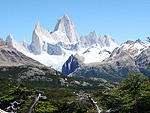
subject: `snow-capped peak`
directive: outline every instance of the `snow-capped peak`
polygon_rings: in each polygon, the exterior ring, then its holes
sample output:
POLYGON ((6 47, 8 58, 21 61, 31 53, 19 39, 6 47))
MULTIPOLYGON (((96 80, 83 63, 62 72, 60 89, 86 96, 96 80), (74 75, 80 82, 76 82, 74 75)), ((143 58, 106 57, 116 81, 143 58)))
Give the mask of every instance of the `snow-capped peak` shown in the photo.
POLYGON ((35 28, 36 31, 39 32, 40 32, 40 24, 41 23, 37 22, 35 28))
POLYGON ((68 27, 65 25, 71 24, 69 17, 65 14, 65 15, 58 20, 56 24, 54 32, 55 31, 59 31, 57 30, 64 32, 65 32, 66 29, 63 29, 63 27, 68 27))
POLYGON ((69 18, 66 14, 57 21, 55 29, 53 33, 51 34, 54 39, 58 41, 62 41, 68 43, 68 42, 73 43, 75 43, 79 41, 79 38, 74 26, 73 22, 71 22, 69 18))
POLYGON ((90 32, 89 35, 85 36, 82 35, 80 38, 80 40, 84 47, 87 47, 92 45, 98 43, 98 37, 96 31, 92 31, 94 32, 90 32))
POLYGON ((63 14, 65 15, 60 18, 61 19, 70 20, 67 14, 63 14))
POLYGON ((22 42, 23 43, 19 43, 14 40, 12 35, 10 33, 7 37, 6 42, 13 46, 15 48, 19 51, 25 53, 29 52, 28 49, 28 45, 25 38, 24 39, 22 42))
POLYGON ((25 37, 24 36, 22 43, 21 43, 28 51, 28 44, 25 37))
POLYGON ((123 57, 127 55, 132 56, 130 57, 135 57, 140 54, 143 50, 148 48, 149 47, 145 45, 145 44, 138 41, 134 41, 136 42, 132 41, 128 40, 128 41, 120 45, 120 47, 119 47, 113 51, 113 52, 110 57, 113 58, 111 57, 116 57, 117 55, 117 58, 121 56, 122 57, 123 57), (122 55, 123 53, 123 56, 122 55))
POLYGON ((6 39, 6 42, 13 46, 14 44, 13 45, 14 40, 12 35, 10 34, 9 34, 6 39))
POLYGON ((100 35, 100 40, 102 45, 104 46, 117 45, 114 40, 115 39, 113 39, 107 34, 103 35, 100 35))
POLYGON ((25 37, 24 37, 22 42, 26 43, 27 42, 25 37))
POLYGON ((34 54, 41 54, 42 50, 42 44, 43 46, 42 37, 42 32, 41 31, 39 22, 37 22, 37 23, 34 30, 33 31, 32 38, 31 49, 34 54))

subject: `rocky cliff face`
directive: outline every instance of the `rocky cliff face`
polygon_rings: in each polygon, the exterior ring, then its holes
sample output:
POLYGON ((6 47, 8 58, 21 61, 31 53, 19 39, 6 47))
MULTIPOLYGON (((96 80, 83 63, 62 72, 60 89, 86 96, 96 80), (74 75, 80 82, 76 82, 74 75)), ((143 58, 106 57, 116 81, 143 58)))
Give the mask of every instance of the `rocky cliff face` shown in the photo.
POLYGON ((21 44, 22 45, 23 45, 26 50, 29 50, 29 47, 25 37, 24 38, 21 44))
POLYGON ((88 47, 94 44, 97 44, 101 46, 102 47, 108 47, 112 45, 117 46, 117 44, 115 42, 108 34, 104 35, 100 35, 100 37, 98 37, 96 31, 92 31, 94 32, 90 32, 90 34, 86 36, 84 36, 82 35, 80 39, 80 40, 83 45, 83 47, 88 47))
POLYGON ((105 47, 106 45, 108 47, 112 45, 116 45, 115 41, 113 40, 115 39, 113 39, 107 34, 103 35, 100 35, 99 40, 99 44, 105 47))
POLYGON ((73 72, 78 68, 84 65, 83 60, 84 62, 84 58, 80 56, 77 54, 73 55, 71 55, 67 61, 66 61, 62 67, 62 73, 66 75, 68 75, 73 72))
POLYGON ((72 21, 71 22, 69 18, 66 14, 57 21, 55 29, 53 33, 52 34, 52 38, 53 36, 56 40, 61 41, 73 43, 75 43, 79 41, 79 38, 74 26, 73 22, 72 21))
POLYGON ((96 31, 92 32, 90 32, 90 34, 86 36, 84 36, 82 35, 80 39, 84 47, 88 47, 94 44, 97 44, 98 42, 98 37, 96 31))
POLYGON ((32 38, 31 49, 34 54, 41 54, 42 52, 43 41, 42 40, 42 32, 41 31, 39 21, 36 25, 32 35, 32 38))

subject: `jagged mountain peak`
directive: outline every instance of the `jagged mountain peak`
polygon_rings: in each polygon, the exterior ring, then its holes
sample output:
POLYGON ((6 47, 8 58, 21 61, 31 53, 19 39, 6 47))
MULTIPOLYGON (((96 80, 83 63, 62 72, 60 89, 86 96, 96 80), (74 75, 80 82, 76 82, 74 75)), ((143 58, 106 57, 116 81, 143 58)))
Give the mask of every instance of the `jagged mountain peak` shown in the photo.
POLYGON ((67 14, 63 14, 65 15, 60 18, 63 19, 70 20, 67 14))
POLYGON ((25 37, 24 37, 22 42, 27 42, 25 37))
POLYGON ((103 41, 108 40, 114 41, 115 40, 111 38, 108 34, 103 34, 105 35, 100 35, 100 39, 103 41))
POLYGON ((129 41, 125 42, 122 44, 117 48, 113 51, 109 59, 116 58, 114 59, 122 58, 128 56, 133 57, 133 58, 139 55, 143 50, 148 48, 148 46, 147 46, 143 43, 138 42, 140 41, 135 41, 127 40, 129 41))
POLYGON ((13 37, 11 33, 6 37, 11 37, 9 38, 13 39, 13 37))
POLYGON ((80 40, 85 48, 90 46, 94 44, 97 44, 98 42, 98 37, 96 31, 92 31, 94 32, 91 32, 87 35, 86 36, 82 35, 80 38, 80 40))
POLYGON ((35 30, 39 32, 40 30, 40 23, 38 21, 35 26, 35 30))
POLYGON ((12 34, 9 34, 6 39, 6 42, 13 46, 13 42, 14 40, 12 34))
POLYGON ((137 44, 144 45, 144 43, 139 39, 138 39, 135 41, 128 40, 128 41, 121 44, 121 46, 123 45, 130 44, 128 45, 133 45, 137 44))
POLYGON ((6 45, 8 45, 0 36, 0 47, 2 47, 6 45))
POLYGON ((102 46, 108 46, 106 47, 112 46, 116 46, 117 48, 118 44, 115 44, 117 43, 113 40, 115 39, 113 39, 107 34, 104 35, 100 35, 99 39, 102 46))
POLYGON ((21 43, 28 51, 28 44, 25 37, 24 36, 22 43, 21 43))
POLYGON ((7 37, 7 39, 11 39, 12 41, 13 37, 12 34, 9 34, 7 37))
POLYGON ((58 20, 56 24, 55 29, 53 33, 51 33, 52 36, 55 40, 60 41, 66 42, 69 43, 67 42, 71 43, 75 43, 79 41, 79 38, 74 26, 73 22, 72 21, 71 22, 69 18, 66 14, 58 20))
POLYGON ((91 31, 89 35, 93 35, 98 36, 96 32, 97 31, 93 31, 92 33, 91 31))
POLYGON ((71 24, 71 22, 68 16, 66 14, 63 16, 57 21, 56 26, 54 31, 61 30, 59 31, 63 31, 64 30, 60 27, 68 27, 65 25, 71 24))

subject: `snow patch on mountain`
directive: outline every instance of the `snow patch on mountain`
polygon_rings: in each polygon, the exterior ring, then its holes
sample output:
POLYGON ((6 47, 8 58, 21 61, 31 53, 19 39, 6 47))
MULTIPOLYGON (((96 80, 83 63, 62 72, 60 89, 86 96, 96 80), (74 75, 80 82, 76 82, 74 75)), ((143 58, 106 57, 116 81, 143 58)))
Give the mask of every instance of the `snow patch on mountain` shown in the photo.
POLYGON ((55 45, 59 42, 51 38, 49 38, 45 35, 42 36, 43 41, 53 45, 55 45))
POLYGON ((144 44, 144 43, 140 43, 139 41, 135 41, 134 43, 133 41, 128 41, 127 42, 120 45, 120 48, 122 48, 122 50, 123 50, 129 53, 129 54, 131 54, 132 57, 134 55, 135 56, 139 55, 143 50, 148 48, 148 45, 144 44), (133 54, 133 50, 135 52, 136 51, 136 54, 133 54), (133 55, 132 54, 133 54, 133 55))

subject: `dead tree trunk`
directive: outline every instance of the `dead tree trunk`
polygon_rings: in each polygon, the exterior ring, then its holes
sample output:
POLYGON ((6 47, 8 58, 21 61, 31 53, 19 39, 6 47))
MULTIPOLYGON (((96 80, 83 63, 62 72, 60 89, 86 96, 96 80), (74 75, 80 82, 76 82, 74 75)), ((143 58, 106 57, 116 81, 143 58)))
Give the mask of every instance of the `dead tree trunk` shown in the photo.
POLYGON ((97 110, 97 113, 101 113, 102 112, 102 108, 100 108, 97 106, 97 102, 95 102, 91 96, 88 96, 89 99, 93 106, 94 106, 95 110, 97 110))
POLYGON ((34 107, 39 99, 41 95, 42 94, 44 93, 40 91, 36 91, 35 94, 34 100, 32 101, 27 111, 25 112, 28 113, 32 113, 34 107))

